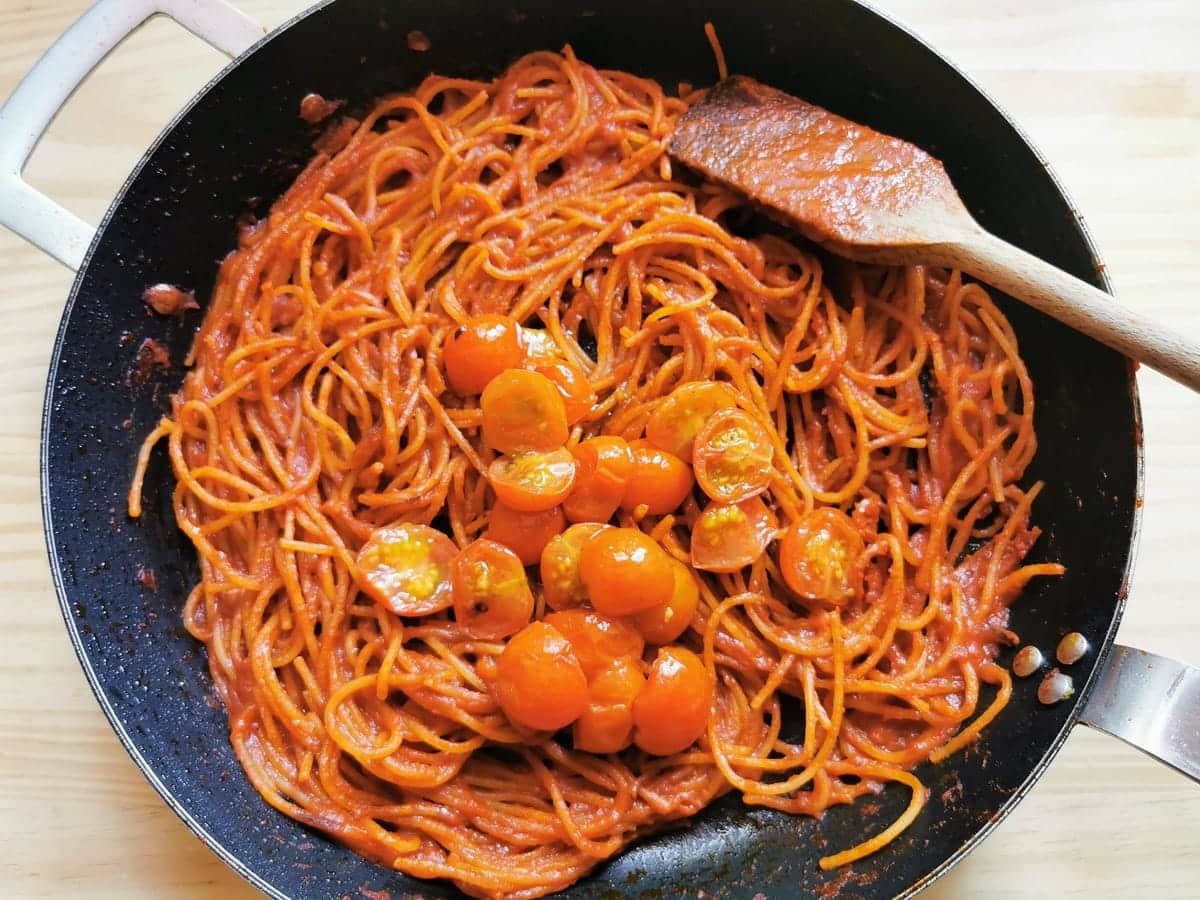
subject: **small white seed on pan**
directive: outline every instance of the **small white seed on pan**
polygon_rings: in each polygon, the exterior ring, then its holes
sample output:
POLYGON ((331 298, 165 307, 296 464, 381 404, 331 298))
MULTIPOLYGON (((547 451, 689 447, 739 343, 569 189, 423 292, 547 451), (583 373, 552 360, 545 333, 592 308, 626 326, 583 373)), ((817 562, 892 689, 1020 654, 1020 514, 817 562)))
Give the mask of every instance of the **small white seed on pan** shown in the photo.
POLYGON ((1083 657, 1089 651, 1089 644, 1085 637, 1077 632, 1072 632, 1065 635, 1058 644, 1056 651, 1056 658, 1062 665, 1071 665, 1083 657))
POLYGON ((1053 705, 1074 695, 1074 686, 1072 678, 1055 668, 1048 673, 1039 686, 1037 693, 1039 701, 1046 705, 1053 705))
POLYGON ((1038 647, 1031 645, 1027 645, 1017 652, 1013 659, 1011 667, 1013 674, 1024 679, 1037 671, 1044 664, 1044 656, 1038 647))

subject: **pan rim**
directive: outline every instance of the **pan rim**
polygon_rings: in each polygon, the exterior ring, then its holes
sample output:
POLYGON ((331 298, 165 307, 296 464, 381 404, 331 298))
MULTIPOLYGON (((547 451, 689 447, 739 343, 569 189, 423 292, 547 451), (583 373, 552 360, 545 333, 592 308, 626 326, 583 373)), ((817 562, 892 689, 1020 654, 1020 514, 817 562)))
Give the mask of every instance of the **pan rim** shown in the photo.
MULTIPOLYGON (((73 614, 56 543, 49 484, 49 452, 55 383, 65 345, 66 331, 97 246, 134 181, 169 135, 229 74, 266 44, 338 0, 321 0, 277 26, 224 66, 167 122, 130 171, 100 221, 68 293, 55 335, 47 375, 39 434, 39 491, 43 533, 54 590, 70 642, 91 690, 115 735, 143 776, 172 811, 222 862, 262 893, 280 900, 290 900, 289 896, 262 877, 233 852, 176 797, 138 749, 121 718, 104 693, 103 687, 84 646, 83 639, 73 614)), ((914 897, 945 875, 978 846, 1010 814, 1041 778, 1080 719, 1082 710, 1108 660, 1123 615, 1140 545, 1145 479, 1143 419, 1135 365, 1127 361, 1127 386, 1134 426, 1135 497, 1128 552, 1110 624, 1097 653, 1096 662, 1087 681, 1077 693, 1061 729, 1023 781, 988 821, 925 875, 895 895, 896 899, 914 897)), ((1081 239, 1102 288, 1117 302, 1111 281, 1094 238, 1072 196, 1039 147, 1013 117, 972 75, 914 30, 869 0, 842 0, 874 16, 915 43, 956 74, 995 111, 1040 164, 1071 215, 1071 224, 1081 239)))

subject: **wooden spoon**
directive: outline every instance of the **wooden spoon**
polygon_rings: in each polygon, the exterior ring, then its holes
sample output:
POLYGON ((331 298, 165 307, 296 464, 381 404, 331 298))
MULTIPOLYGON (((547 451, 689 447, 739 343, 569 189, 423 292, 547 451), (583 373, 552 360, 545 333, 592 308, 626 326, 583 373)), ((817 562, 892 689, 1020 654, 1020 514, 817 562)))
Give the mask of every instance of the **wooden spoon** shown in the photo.
POLYGON ((875 131, 748 78, 735 75, 714 86, 705 99, 691 107, 678 121, 670 150, 673 158, 784 216, 806 236, 838 254, 857 261, 895 265, 924 263, 962 270, 1120 352, 1200 392, 1200 348, 1173 331, 1115 302, 1108 294, 985 231, 969 214, 940 162, 916 146, 875 131))

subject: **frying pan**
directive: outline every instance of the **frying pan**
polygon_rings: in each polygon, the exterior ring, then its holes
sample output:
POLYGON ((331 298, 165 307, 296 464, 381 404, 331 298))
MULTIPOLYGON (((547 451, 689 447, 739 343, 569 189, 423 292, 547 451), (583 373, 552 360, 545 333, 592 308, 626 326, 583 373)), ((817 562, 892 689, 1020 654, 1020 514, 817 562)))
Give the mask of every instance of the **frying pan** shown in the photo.
MULTIPOLYGON (((227 719, 212 691, 203 650, 180 626, 181 603, 199 574, 191 548, 173 525, 170 465, 156 454, 147 473, 145 515, 135 523, 124 515, 124 497, 140 437, 153 426, 182 377, 180 364, 203 311, 175 319, 147 318, 140 294, 159 281, 196 288, 202 306, 221 257, 235 244, 239 216, 264 213, 311 154, 312 131, 297 115, 300 98, 312 90, 360 108, 377 95, 414 85, 427 71, 477 76, 494 74, 523 52, 571 43, 583 60, 675 82, 710 83, 714 65, 700 28, 714 21, 733 68, 921 145, 942 159, 970 209, 986 228, 1094 284, 1109 287, 1081 220, 1037 152, 990 99, 928 46, 872 9, 851 0, 678 0, 665 9, 641 0, 590 0, 585 8, 559 1, 341 0, 314 8, 268 36, 223 0, 100 0, 50 49, 0 111, 0 220, 78 271, 57 336, 45 398, 41 468, 45 536, 66 628, 100 704, 138 767, 191 829, 248 881, 275 897, 354 897, 365 884, 397 896, 451 897, 454 888, 389 873, 271 810, 246 781, 227 741, 227 719), (47 123, 89 69, 142 21, 163 12, 236 59, 174 121, 142 159, 95 231, 22 182, 20 169, 47 123), (146 337, 161 342, 174 364, 147 367, 138 350, 146 337), (427 54, 408 50, 403 35, 421 29, 433 43, 427 54), (139 569, 156 573, 156 591, 139 585, 139 569)), ((578 898, 698 896, 910 896, 944 873, 1004 817, 1036 781, 1077 721, 1102 728, 1200 780, 1200 671, 1113 643, 1133 563, 1142 485, 1141 416, 1130 362, 1035 312, 1004 300, 1037 389, 1040 451, 1027 477, 1048 483, 1034 513, 1045 532, 1033 556, 1067 563, 1066 577, 1036 581, 1012 611, 1011 625, 1026 641, 1049 651, 1065 631, 1082 631, 1094 649, 1070 670, 1078 693, 1052 708, 1036 702, 1037 678, 1016 681, 1013 700, 976 745, 941 765, 917 769, 932 797, 916 822, 886 849, 837 872, 820 872, 817 857, 881 830, 907 803, 902 789, 831 811, 820 821, 745 808, 735 796, 722 799, 684 828, 641 841, 568 892, 578 898)))

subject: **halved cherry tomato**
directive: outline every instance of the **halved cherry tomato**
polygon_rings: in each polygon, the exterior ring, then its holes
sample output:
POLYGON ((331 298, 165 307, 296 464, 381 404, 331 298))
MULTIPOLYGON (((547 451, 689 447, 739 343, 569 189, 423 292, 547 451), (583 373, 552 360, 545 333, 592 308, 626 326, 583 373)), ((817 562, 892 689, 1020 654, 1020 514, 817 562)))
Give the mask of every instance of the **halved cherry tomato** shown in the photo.
POLYGON ((836 508, 825 507, 812 510, 801 517, 788 529, 782 539, 779 552, 780 569, 786 584, 796 593, 809 598, 839 603, 854 595, 850 575, 855 563, 864 550, 863 538, 848 516, 836 508))
POLYGON ((497 663, 495 688, 498 702, 510 720, 531 729, 553 731, 570 724, 587 708, 588 698, 587 680, 570 644, 558 630, 544 622, 532 622, 509 640, 497 663))
POLYGON ((534 607, 534 601, 524 569, 518 557, 508 548, 487 539, 479 539, 459 553, 452 565, 452 583, 455 618, 465 631, 475 637, 486 640, 497 640, 515 633, 528 623, 534 607))
POLYGON ((646 683, 633 703, 633 719, 635 727, 635 744, 646 752, 657 755, 668 755, 680 752, 696 741, 705 732, 712 705, 713 689, 710 678, 698 656, 685 648, 673 646, 661 648, 651 666, 646 683))
POLYGON ((624 657, 640 659, 644 646, 644 639, 629 623, 593 610, 581 608, 574 608, 550 613, 543 621, 554 626, 570 643, 586 675, 590 678, 594 677, 614 660, 624 657))
POLYGON ((571 491, 576 477, 575 459, 569 450, 561 448, 547 452, 519 451, 510 456, 502 456, 493 461, 488 470, 489 481, 499 501, 519 511, 536 512, 559 505, 571 491))
POLYGON ((691 460, 694 438, 704 425, 718 410, 736 407, 737 395, 727 383, 712 381, 697 381, 680 385, 657 404, 646 423, 646 436, 650 443, 685 460, 691 460))
POLYGON ((593 606, 598 610, 613 615, 625 615, 647 609, 668 602, 674 589, 674 572, 671 566, 671 558, 652 538, 635 528, 609 528, 597 533, 584 544, 580 559, 580 576, 593 606))
POLYGON ((572 425, 589 413, 595 401, 595 396, 585 373, 578 365, 565 357, 549 333, 542 329, 531 328, 522 330, 522 341, 526 367, 545 376, 557 386, 564 400, 568 422, 572 425))
POLYGON ((359 552, 356 562, 363 577, 362 586, 364 590, 397 614, 404 616, 425 616, 448 608, 452 601, 450 566, 459 549, 446 534, 423 524, 402 523, 377 529, 359 552))
POLYGON ((490 511, 486 537, 509 548, 526 566, 537 564, 545 547, 550 540, 562 531, 566 523, 560 506, 537 512, 524 512, 516 510, 502 503, 496 503, 490 511))
POLYGON ((693 455, 694 472, 697 482, 709 497, 722 503, 735 503, 761 493, 767 489, 773 472, 773 447, 763 435, 763 431, 748 414, 739 409, 727 409, 716 412, 695 437, 693 455))
POLYGON ((584 440, 572 450, 576 463, 576 484, 563 504, 566 517, 573 522, 604 522, 611 518, 621 505, 633 470, 633 458, 628 444, 622 437, 602 435, 584 440))
POLYGON ((554 383, 563 399, 568 425, 573 425, 589 413, 595 401, 595 395, 585 373, 580 367, 566 360, 558 359, 550 361, 534 361, 529 364, 531 369, 554 383))
POLYGON ((543 375, 519 369, 508 369, 493 378, 484 390, 481 399, 483 439, 488 445, 502 453, 513 453, 523 450, 551 450, 561 447, 567 440, 568 430, 564 404, 556 386, 543 375))
POLYGON ((695 577, 689 568, 673 558, 674 589, 668 602, 636 614, 632 617, 632 622, 648 643, 660 645, 672 642, 686 631, 694 616, 699 602, 699 592, 695 577))
POLYGON ((633 469, 626 492, 621 503, 622 508, 631 511, 644 504, 649 515, 664 515, 675 511, 691 491, 694 479, 691 469, 682 459, 643 440, 634 440, 630 445, 633 461, 633 469))
POLYGON ((521 343, 527 364, 534 364, 563 358, 562 354, 550 333, 543 328, 537 327, 526 327, 521 329, 521 343))
POLYGON ((507 369, 520 367, 524 358, 519 326, 512 320, 503 316, 487 314, 479 316, 458 327, 444 345, 443 354, 448 382, 457 393, 464 396, 479 394, 495 376, 507 369))
POLYGON ((579 567, 582 550, 585 543, 598 532, 611 526, 593 522, 572 525, 548 542, 541 555, 540 572, 546 605, 555 610, 564 609, 582 604, 587 598, 587 591, 581 580, 579 567))
POLYGON ((646 682, 639 661, 632 657, 620 657, 613 660, 590 680, 588 692, 588 707, 574 723, 573 742, 575 750, 596 753, 616 753, 632 744, 633 722, 632 707, 646 682))
POLYGON ((712 503, 705 508, 693 527, 691 537, 691 556, 694 569, 726 573, 736 571, 752 563, 762 555, 778 529, 778 521, 774 513, 765 505, 760 497, 753 497, 736 504, 712 503))

